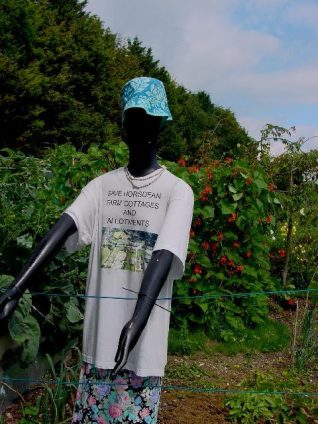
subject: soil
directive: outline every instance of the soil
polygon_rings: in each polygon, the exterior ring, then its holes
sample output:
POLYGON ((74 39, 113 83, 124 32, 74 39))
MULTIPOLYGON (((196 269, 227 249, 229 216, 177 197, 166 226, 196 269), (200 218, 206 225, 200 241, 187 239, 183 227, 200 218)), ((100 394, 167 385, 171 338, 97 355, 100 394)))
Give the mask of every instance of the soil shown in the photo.
MULTIPOLYGON (((228 412, 224 404, 225 393, 212 393, 192 392, 188 390, 164 388, 167 386, 177 386, 197 388, 209 388, 214 387, 224 389, 246 389, 249 382, 255 381, 256 375, 274 375, 278 382, 284 380, 290 373, 291 358, 290 349, 283 352, 246 354, 241 353, 233 355, 229 355, 214 352, 210 354, 200 351, 190 356, 169 355, 161 395, 158 424, 220 424, 233 422, 228 419, 228 412), (241 385, 244 380, 245 385, 241 385)), ((305 387, 307 391, 317 392, 318 372, 317 362, 300 382, 297 390, 301 391, 301 384, 305 387)), ((21 417, 21 399, 8 408, 4 415, 4 424, 18 424, 21 417)), ((295 316, 295 311, 283 311, 274 317, 283 321, 291 327, 295 316)), ((27 392, 24 396, 25 402, 35 403, 37 396, 44 390, 39 388, 27 392)), ((72 399, 68 408, 70 417, 72 409, 72 399)), ((318 423, 314 418, 307 423, 318 423)), ((211 347, 215 343, 211 341, 211 347)))

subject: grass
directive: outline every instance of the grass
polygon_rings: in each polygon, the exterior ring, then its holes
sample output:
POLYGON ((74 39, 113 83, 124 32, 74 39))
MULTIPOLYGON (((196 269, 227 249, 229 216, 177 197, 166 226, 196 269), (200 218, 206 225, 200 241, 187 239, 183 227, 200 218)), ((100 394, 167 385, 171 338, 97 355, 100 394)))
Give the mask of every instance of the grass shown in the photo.
POLYGON ((168 346, 168 352, 171 354, 186 355, 190 355, 200 350, 206 350, 209 339, 203 331, 199 332, 191 333, 187 330, 182 329, 180 330, 170 329, 169 333, 168 346))
POLYGON ((260 325, 255 329, 246 330, 243 334, 238 335, 235 339, 220 343, 210 343, 210 340, 204 332, 191 333, 186 330, 182 330, 169 329, 168 350, 170 354, 187 355, 193 354, 197 351, 203 351, 209 353, 218 352, 230 355, 240 353, 271 352, 281 351, 289 347, 291 342, 291 333, 287 326, 280 322, 268 319, 266 323, 260 325))

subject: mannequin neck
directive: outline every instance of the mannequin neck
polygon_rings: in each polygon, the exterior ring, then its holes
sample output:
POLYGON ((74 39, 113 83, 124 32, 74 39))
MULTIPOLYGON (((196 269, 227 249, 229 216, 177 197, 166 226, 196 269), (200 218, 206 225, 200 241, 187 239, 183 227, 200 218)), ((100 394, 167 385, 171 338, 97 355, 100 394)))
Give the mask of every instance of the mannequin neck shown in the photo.
POLYGON ((135 177, 143 177, 160 168, 160 166, 157 161, 157 145, 154 140, 150 143, 146 142, 142 143, 133 143, 129 144, 129 152, 128 169, 131 175, 135 177))

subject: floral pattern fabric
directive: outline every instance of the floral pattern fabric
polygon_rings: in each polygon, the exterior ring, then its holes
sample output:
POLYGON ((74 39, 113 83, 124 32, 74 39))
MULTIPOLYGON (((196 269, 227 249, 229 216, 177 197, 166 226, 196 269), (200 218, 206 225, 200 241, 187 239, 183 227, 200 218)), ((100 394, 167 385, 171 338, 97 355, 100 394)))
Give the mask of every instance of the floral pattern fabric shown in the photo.
POLYGON ((84 362, 80 372, 80 379, 77 392, 72 424, 84 424, 93 423, 102 424, 133 423, 156 424, 160 398, 162 377, 157 376, 143 377, 136 375, 134 371, 127 370, 123 369, 118 372, 115 378, 111 378, 110 374, 112 370, 99 368, 84 362))
POLYGON ((125 111, 130 108, 143 108, 147 114, 155 116, 162 116, 162 124, 168 120, 172 120, 172 116, 168 106, 168 103, 165 89, 162 81, 155 78, 145 77, 137 77, 127 82, 123 87, 121 95, 122 117, 122 122, 124 122, 125 115, 125 111))

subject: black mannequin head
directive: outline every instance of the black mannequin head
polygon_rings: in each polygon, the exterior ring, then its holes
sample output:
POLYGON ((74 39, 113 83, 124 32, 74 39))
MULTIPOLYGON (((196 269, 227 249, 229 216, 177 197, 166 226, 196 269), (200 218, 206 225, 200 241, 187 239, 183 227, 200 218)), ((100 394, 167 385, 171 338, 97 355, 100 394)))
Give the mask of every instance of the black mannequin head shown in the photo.
POLYGON ((126 83, 123 87, 121 95, 123 134, 123 138, 129 149, 129 157, 128 170, 134 176, 144 176, 161 167, 157 162, 157 140, 162 124, 169 120, 173 120, 168 106, 167 97, 163 83, 159 79, 148 77, 136 77, 126 83))
POLYGON ((132 146, 134 144, 143 145, 143 147, 150 143, 156 143, 160 131, 161 123, 161 116, 154 116, 147 114, 144 109, 140 108, 131 108, 125 111, 124 130, 124 139, 128 146, 132 146))

